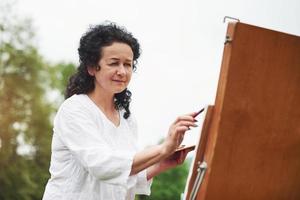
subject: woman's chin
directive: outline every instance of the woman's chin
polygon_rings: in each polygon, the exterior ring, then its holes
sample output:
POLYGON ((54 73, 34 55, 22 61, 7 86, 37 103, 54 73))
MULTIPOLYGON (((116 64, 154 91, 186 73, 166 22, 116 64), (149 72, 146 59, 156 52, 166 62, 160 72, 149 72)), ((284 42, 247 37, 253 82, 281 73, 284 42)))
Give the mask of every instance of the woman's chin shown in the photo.
POLYGON ((126 89, 126 87, 121 87, 117 88, 113 91, 116 91, 113 93, 117 94, 115 93, 120 93, 126 89))
POLYGON ((119 93, 125 90, 127 86, 127 84, 123 83, 116 83, 118 84, 114 84, 112 90, 113 88, 114 93, 119 93))

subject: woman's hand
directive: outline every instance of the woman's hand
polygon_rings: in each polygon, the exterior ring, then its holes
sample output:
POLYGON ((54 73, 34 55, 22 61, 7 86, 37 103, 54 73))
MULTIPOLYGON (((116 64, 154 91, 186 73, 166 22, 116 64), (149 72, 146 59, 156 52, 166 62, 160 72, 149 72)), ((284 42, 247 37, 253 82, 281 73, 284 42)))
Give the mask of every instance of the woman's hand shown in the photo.
POLYGON ((188 153, 189 152, 193 150, 193 148, 188 148, 190 149, 185 149, 178 151, 175 152, 171 155, 163 160, 148 168, 147 173, 147 180, 149 180, 155 176, 167 170, 175 167, 182 164, 184 161, 188 153))
POLYGON ((164 146, 165 153, 166 157, 170 156, 171 155, 175 152, 176 148, 178 148, 182 141, 183 141, 185 132, 190 129, 191 126, 194 127, 198 126, 195 124, 196 120, 195 121, 194 117, 197 113, 198 112, 194 112, 189 114, 181 116, 180 116, 176 119, 174 123, 172 123, 169 129, 168 135, 162 145, 164 146))
POLYGON ((185 132, 190 129, 191 126, 194 127, 198 126, 194 123, 197 121, 193 118, 197 115, 197 111, 189 114, 178 117, 175 122, 171 124, 168 134, 165 140, 162 144, 156 145, 148 149, 138 152, 134 157, 132 167, 130 174, 131 175, 137 174, 139 172, 147 168, 148 168, 147 175, 148 179, 154 176, 158 173, 165 168, 170 168, 175 166, 183 162, 185 158, 188 151, 184 151, 182 155, 182 153, 174 153, 179 146, 183 140, 185 132), (174 154, 174 156, 170 155, 174 154))
POLYGON ((185 149, 183 150, 177 151, 175 152, 171 155, 165 159, 160 162, 159 164, 162 171, 168 170, 168 169, 176 167, 177 165, 181 165, 185 160, 188 153, 194 149, 185 149))

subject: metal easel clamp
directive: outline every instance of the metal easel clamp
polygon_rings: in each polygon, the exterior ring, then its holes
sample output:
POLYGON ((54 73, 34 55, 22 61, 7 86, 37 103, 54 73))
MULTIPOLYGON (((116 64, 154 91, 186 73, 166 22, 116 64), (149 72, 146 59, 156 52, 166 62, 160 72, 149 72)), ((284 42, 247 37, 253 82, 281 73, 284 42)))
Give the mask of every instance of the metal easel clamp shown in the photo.
POLYGON ((223 23, 225 23, 227 18, 228 19, 234 20, 238 22, 239 22, 241 21, 237 18, 232 17, 228 16, 225 16, 223 19, 223 23))
MULTIPOLYGON (((232 17, 228 16, 225 16, 223 20, 223 23, 227 22, 226 21, 226 19, 236 20, 235 21, 239 22, 241 21, 237 18, 232 17)), ((224 45, 225 45, 232 42, 234 40, 229 36, 227 35, 225 38, 225 40, 224 45)))
POLYGON ((224 45, 225 45, 232 42, 233 40, 230 36, 226 35, 224 45))
POLYGON ((197 194, 204 177, 205 173, 207 169, 207 163, 205 161, 201 162, 200 161, 196 164, 198 164, 197 172, 197 176, 194 183, 190 196, 189 200, 195 200, 197 194))

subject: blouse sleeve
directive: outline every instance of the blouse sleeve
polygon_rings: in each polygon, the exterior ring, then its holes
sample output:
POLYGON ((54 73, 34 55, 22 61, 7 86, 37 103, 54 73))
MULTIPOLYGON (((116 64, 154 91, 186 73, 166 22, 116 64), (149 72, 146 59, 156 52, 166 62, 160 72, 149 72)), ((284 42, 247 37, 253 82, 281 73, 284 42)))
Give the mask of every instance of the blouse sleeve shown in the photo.
POLYGON ((133 159, 135 152, 114 150, 98 135, 104 134, 99 131, 91 113, 89 113, 82 109, 66 109, 62 108, 54 120, 54 128, 57 133, 73 155, 90 174, 104 182, 112 184, 122 185, 126 187, 131 170, 133 159))
POLYGON ((142 171, 137 174, 137 182, 135 188, 135 193, 138 194, 150 195, 151 191, 151 187, 153 179, 147 180, 147 171, 145 170, 142 171))
MULTIPOLYGON (((135 179, 135 186, 134 188, 135 194, 139 194, 150 195, 151 191, 151 187, 153 180, 154 179, 147 180, 147 171, 146 169, 142 171, 135 175, 130 177, 131 179, 135 179)), ((129 123, 137 143, 138 143, 138 128, 136 120, 132 114, 129 119, 129 123)), ((140 146, 138 144, 136 149, 141 150, 140 146)))

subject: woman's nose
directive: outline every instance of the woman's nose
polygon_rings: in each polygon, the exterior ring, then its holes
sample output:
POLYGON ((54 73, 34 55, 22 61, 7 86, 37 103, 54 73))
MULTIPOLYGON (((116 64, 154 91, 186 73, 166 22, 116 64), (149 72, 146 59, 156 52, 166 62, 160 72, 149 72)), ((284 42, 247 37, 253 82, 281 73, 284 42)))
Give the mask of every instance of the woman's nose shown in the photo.
POLYGON ((117 74, 120 75, 125 75, 126 74, 126 70, 124 65, 122 64, 120 64, 117 70, 117 74))

